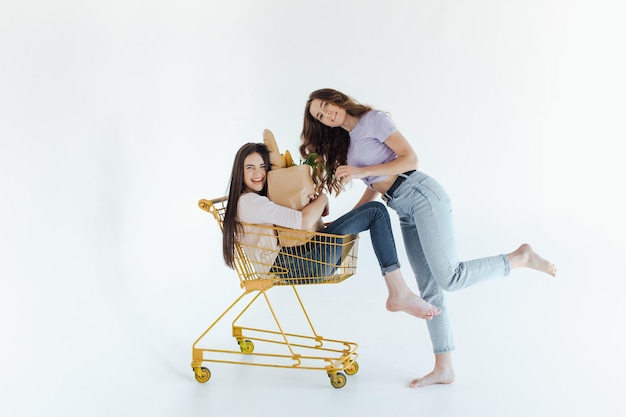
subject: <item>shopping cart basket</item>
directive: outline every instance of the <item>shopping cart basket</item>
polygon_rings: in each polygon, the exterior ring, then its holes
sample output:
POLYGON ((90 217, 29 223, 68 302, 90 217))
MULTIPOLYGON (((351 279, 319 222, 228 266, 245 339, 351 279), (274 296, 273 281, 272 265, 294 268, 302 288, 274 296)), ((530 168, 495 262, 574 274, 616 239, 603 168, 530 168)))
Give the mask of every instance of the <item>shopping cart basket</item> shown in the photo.
MULTIPOLYGON (((359 368, 358 363, 357 344, 353 342, 324 338, 316 332, 296 287, 302 285, 314 285, 338 283, 353 275, 356 271, 358 235, 335 235, 318 232, 314 233, 273 226, 252 225, 244 224, 246 238, 235 242, 234 264, 243 292, 200 336, 192 346, 192 367, 197 381, 203 383, 210 379, 211 373, 207 367, 202 366, 204 362, 212 362, 298 369, 321 370, 326 372, 333 387, 340 388, 346 384, 346 375, 355 375, 359 368), (296 334, 285 331, 270 301, 268 291, 274 287, 290 287, 303 314, 309 334, 296 334), (204 347, 212 329, 229 313, 236 315, 232 323, 232 334, 238 345, 238 349, 234 350, 204 347), (242 326, 237 324, 254 303, 263 299, 273 321, 272 328, 264 329, 242 326), (246 297, 253 298, 239 310, 230 311, 246 297), (281 241, 282 250, 278 253, 275 245, 267 244, 273 239, 281 241), (270 264, 263 259, 274 259, 276 255, 276 260, 270 264), (275 256, 267 256, 273 250, 275 256)), ((199 200, 199 207, 215 216, 221 231, 227 203, 227 196, 213 200, 199 200)))

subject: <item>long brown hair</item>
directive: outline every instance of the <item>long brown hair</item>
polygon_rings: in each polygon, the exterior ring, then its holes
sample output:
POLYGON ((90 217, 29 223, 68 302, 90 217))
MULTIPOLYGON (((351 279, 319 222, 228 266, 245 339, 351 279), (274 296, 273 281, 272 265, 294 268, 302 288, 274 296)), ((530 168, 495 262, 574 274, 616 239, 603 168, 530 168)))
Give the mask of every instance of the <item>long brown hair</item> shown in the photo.
POLYGON ((361 104, 352 98, 334 89, 325 88, 317 90, 311 93, 305 106, 303 128, 301 135, 302 144, 299 149, 302 158, 306 159, 312 154, 317 154, 317 160, 325 169, 314 169, 314 180, 317 185, 328 190, 329 193, 339 194, 342 188, 341 182, 335 178, 334 174, 337 166, 347 164, 347 155, 350 143, 349 132, 342 128, 332 128, 325 125, 311 115, 310 110, 311 102, 316 98, 336 105, 345 110, 350 115, 359 119, 366 113, 372 110, 371 106, 361 104))
MULTIPOLYGON (((237 216, 239 197, 246 192, 244 181, 244 162, 247 157, 252 154, 257 153, 262 157, 267 172, 271 169, 269 158, 269 152, 266 146, 262 143, 245 143, 238 151, 234 160, 229 183, 228 201, 223 222, 223 257, 226 265, 232 268, 234 267, 234 243, 238 234, 242 232, 241 224, 237 220, 237 216)), ((265 196, 267 195, 267 181, 259 194, 265 196)))

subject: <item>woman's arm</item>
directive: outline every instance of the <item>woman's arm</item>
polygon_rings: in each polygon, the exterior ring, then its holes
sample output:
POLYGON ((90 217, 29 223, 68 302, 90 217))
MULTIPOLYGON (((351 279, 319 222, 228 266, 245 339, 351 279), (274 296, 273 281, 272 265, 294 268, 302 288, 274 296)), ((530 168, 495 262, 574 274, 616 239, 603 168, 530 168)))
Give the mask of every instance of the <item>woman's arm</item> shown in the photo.
POLYGON ((335 175, 344 183, 352 179, 358 179, 370 176, 386 176, 397 175, 404 172, 418 168, 418 157, 407 140, 400 131, 396 130, 384 142, 389 148, 395 152, 398 156, 395 160, 382 164, 363 167, 357 167, 345 165, 339 166, 336 170, 335 175))
POLYGON ((323 228, 322 215, 327 212, 328 198, 324 193, 317 196, 313 196, 308 204, 301 211, 287 207, 279 205, 271 201, 266 196, 261 196, 255 193, 246 193, 240 197, 239 201, 238 216, 239 221, 244 223, 259 224, 273 224, 279 226, 310 231, 318 231, 323 228))
POLYGON ((323 193, 312 199, 308 205, 303 208, 302 213, 302 224, 301 229, 309 231, 317 231, 323 225, 320 221, 321 217, 324 213, 328 214, 328 197, 323 193))

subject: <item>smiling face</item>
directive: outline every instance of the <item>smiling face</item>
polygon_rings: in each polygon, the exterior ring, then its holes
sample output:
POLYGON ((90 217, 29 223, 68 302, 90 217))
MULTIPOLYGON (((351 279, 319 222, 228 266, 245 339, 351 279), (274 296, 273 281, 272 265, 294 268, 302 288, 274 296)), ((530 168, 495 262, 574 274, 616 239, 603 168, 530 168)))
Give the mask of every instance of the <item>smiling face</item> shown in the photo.
POLYGON ((317 99, 313 99, 310 104, 309 111, 312 117, 329 127, 343 127, 346 121, 346 110, 328 101, 317 99))
POLYGON ((265 185, 267 170, 265 163, 261 155, 255 152, 247 156, 244 160, 243 178, 245 190, 248 192, 255 192, 257 193, 261 191, 265 185))

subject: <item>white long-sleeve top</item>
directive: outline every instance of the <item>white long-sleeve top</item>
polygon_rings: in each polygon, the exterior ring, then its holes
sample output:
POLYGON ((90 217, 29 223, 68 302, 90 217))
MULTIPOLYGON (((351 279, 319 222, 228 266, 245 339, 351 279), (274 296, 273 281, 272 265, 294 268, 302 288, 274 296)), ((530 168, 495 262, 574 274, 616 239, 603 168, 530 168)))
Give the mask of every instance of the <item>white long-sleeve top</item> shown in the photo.
POLYGON ((262 276, 270 270, 280 249, 276 237, 271 230, 252 226, 252 224, 273 225, 296 229, 301 229, 302 223, 302 213, 297 210, 278 205, 267 198, 253 192, 248 192, 239 197, 237 217, 239 222, 250 224, 244 226, 244 233, 239 239, 248 257, 253 264, 257 272, 262 276))

